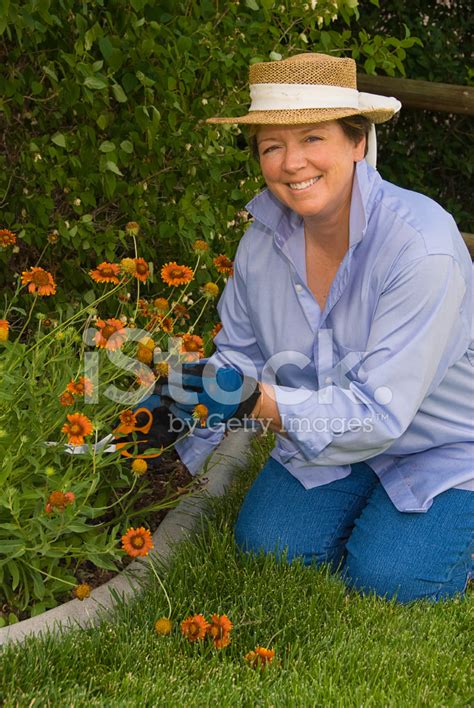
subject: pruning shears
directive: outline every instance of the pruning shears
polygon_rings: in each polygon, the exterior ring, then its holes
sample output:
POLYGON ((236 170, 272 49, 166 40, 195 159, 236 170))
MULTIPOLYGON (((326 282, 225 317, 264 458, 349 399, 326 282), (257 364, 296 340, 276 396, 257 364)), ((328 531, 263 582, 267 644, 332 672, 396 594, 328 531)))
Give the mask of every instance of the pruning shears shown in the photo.
MULTIPOLYGON (((142 407, 134 410, 135 416, 146 415, 146 422, 142 425, 135 425, 131 431, 132 432, 138 432, 148 434, 153 423, 153 414, 148 408, 142 407)), ((130 442, 116 442, 115 447, 120 453, 122 455, 129 458, 140 459, 150 459, 158 457, 161 455, 161 451, 159 452, 148 454, 133 454, 128 449, 124 449, 125 447, 130 445, 130 442)), ((142 444, 148 442, 147 439, 138 441, 142 444)))

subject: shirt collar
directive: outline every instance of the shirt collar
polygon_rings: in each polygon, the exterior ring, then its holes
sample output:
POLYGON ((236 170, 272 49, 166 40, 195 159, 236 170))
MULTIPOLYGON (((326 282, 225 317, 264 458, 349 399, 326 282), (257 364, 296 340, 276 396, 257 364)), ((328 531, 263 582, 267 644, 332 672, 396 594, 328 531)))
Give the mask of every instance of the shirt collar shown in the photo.
MULTIPOLYGON (((367 228, 368 219, 377 193, 381 183, 381 178, 378 172, 364 160, 357 162, 354 177, 350 213, 350 247, 355 247, 362 239, 367 228)), ((273 232, 281 235, 285 239, 291 235, 297 225, 301 224, 301 218, 290 209, 279 201, 269 190, 265 190, 252 199, 246 206, 247 211, 257 220, 273 232)))

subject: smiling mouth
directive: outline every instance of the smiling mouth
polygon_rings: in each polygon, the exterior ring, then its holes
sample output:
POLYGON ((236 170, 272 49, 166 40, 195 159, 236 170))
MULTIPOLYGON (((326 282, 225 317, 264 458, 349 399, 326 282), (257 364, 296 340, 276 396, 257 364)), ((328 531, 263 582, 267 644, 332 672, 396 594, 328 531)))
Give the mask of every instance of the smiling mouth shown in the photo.
POLYGON ((321 180, 321 176, 319 176, 308 180, 296 183, 289 183, 289 185, 290 189, 300 191, 298 190, 303 190, 308 188, 315 184, 320 178, 321 180))

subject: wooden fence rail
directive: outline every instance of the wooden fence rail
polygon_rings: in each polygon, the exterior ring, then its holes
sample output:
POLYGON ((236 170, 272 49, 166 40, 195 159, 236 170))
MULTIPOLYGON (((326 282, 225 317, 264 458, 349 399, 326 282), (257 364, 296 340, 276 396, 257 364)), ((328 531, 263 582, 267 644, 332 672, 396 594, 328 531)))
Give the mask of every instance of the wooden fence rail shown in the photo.
POLYGON ((421 109, 468 115, 474 115, 474 87, 390 77, 357 74, 357 82, 359 90, 395 97, 401 101, 404 106, 421 109))

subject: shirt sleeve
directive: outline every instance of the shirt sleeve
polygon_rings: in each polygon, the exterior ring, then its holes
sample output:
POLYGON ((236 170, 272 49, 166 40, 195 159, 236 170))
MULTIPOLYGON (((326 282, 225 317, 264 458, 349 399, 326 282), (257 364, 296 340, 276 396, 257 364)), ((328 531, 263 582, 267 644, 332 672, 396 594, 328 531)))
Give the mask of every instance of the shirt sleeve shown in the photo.
POLYGON ((330 383, 317 391, 299 390, 275 386, 276 400, 287 435, 300 449, 304 457, 317 465, 348 464, 368 459, 385 451, 403 434, 412 421, 426 396, 438 386, 448 369, 465 351, 469 336, 464 330, 460 314, 466 289, 466 285, 458 265, 451 256, 436 254, 422 257, 396 268, 380 296, 374 313, 366 351, 359 354, 359 363, 351 372, 347 387, 330 383))
MULTIPOLYGON (((239 244, 235 259, 233 276, 229 277, 217 308, 221 319, 222 328, 214 339, 217 350, 208 361, 218 367, 228 365, 238 368, 246 375, 259 379, 264 363, 248 313, 245 279, 247 256, 245 238, 239 244)), ((200 428, 196 427, 192 433, 174 445, 180 458, 192 474, 197 473, 205 461, 224 438, 225 424, 216 429, 200 428)))

